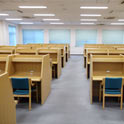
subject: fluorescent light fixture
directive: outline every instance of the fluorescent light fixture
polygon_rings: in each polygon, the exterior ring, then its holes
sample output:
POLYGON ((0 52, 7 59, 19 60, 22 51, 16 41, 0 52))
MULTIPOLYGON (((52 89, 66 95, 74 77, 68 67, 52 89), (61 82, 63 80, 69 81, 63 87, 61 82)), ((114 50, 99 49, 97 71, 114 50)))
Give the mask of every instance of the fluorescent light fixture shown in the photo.
POLYGON ((111 25, 124 25, 124 23, 111 23, 111 25))
POLYGON ((50 23, 50 24, 57 25, 61 25, 65 23, 52 23, 54 22, 50 23))
POLYGON ((97 21, 97 19, 80 19, 80 21, 97 21))
POLYGON ((19 24, 35 24, 32 22, 22 22, 19 24))
POLYGON ((124 19, 120 19, 117 21, 124 21, 124 19))
POLYGON ((55 14, 34 14, 34 16, 55 16, 55 14))
POLYGON ((0 13, 0 16, 9 16, 9 14, 6 14, 0 13))
POLYGON ((45 21, 59 21, 61 19, 42 19, 45 21))
POLYGON ((80 16, 92 16, 90 17, 97 16, 101 16, 101 14, 80 14, 80 16))
POLYGON ((108 9, 108 7, 106 6, 81 6, 80 9, 108 9))
POLYGON ((19 8, 26 9, 43 9, 48 7, 46 6, 19 6, 19 8))
POLYGON ((81 23, 79 24, 86 25, 92 25, 96 23, 81 23))
POLYGON ((19 21, 24 19, 18 18, 7 18, 4 20, 12 20, 19 21))

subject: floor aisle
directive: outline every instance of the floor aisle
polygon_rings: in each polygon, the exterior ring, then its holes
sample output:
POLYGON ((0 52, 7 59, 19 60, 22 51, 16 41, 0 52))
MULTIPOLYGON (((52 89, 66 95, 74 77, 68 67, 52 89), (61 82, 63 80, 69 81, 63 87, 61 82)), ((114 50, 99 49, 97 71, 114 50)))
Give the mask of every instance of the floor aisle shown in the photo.
POLYGON ((110 107, 112 103, 108 103, 107 107, 103 111, 102 108, 102 104, 98 103, 94 103, 93 105, 90 104, 89 87, 89 80, 86 79, 86 75, 85 70, 83 67, 83 57, 79 56, 72 56, 68 63, 67 63, 65 68, 62 70, 62 74, 60 78, 56 80, 52 81, 52 90, 50 95, 45 104, 41 106, 36 104, 32 104, 32 110, 30 113, 28 110, 28 106, 22 105, 24 106, 18 105, 17 110, 17 124, 123 124, 124 122, 124 110, 120 110, 119 106, 110 107))

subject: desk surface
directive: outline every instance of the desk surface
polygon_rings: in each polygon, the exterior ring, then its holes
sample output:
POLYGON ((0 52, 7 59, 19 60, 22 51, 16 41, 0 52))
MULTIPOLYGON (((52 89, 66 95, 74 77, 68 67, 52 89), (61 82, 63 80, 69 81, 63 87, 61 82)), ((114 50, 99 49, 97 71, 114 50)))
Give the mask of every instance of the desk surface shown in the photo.
POLYGON ((92 79, 94 81, 101 81, 106 77, 110 77, 114 78, 115 77, 119 77, 124 78, 124 76, 120 75, 121 76, 117 75, 119 76, 114 75, 116 76, 93 76, 92 79))
POLYGON ((54 61, 53 60, 52 64, 58 64, 58 62, 54 61))
POLYGON ((31 72, 33 73, 28 72, 30 73, 26 72, 18 73, 20 72, 14 74, 8 77, 11 78, 29 78, 33 81, 37 81, 37 82, 41 81, 42 78, 41 77, 39 74, 35 73, 31 72))

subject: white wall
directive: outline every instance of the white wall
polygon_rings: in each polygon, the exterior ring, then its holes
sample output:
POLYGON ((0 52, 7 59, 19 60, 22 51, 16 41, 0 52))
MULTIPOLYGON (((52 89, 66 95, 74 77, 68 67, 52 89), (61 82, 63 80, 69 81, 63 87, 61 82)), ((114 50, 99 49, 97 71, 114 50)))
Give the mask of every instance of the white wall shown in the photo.
POLYGON ((0 21, 0 45, 9 45, 9 36, 8 27, 9 25, 13 25, 16 26, 17 33, 16 34, 17 37, 16 38, 17 41, 19 41, 19 37, 20 35, 18 27, 18 25, 10 23, 4 21, 0 21))
MULTIPOLYGON (((75 37, 75 30, 78 29, 97 29, 98 33, 97 38, 97 43, 100 44, 102 43, 102 30, 105 29, 115 30, 114 29, 118 30, 116 29, 120 30, 124 30, 124 26, 46 26, 34 25, 36 26, 32 25, 27 25, 29 26, 23 26, 19 27, 22 28, 19 30, 26 29, 43 29, 44 31, 44 39, 45 43, 49 43, 49 29, 70 29, 71 31, 71 41, 70 46, 71 50, 71 54, 82 54, 83 52, 83 48, 81 47, 75 47, 76 42, 75 37)), ((19 37, 22 37, 22 33, 20 34, 21 36, 19 37)), ((22 41, 19 42, 22 43, 22 41)))
POLYGON ((9 38, 8 29, 8 25, 14 25, 16 26, 17 34, 17 44, 22 44, 23 39, 22 36, 22 29, 43 29, 44 31, 44 41, 45 43, 49 43, 49 29, 70 29, 71 31, 71 41, 70 46, 71 50, 71 54, 82 54, 83 52, 83 48, 81 47, 75 47, 76 42, 75 39, 75 30, 78 29, 97 29, 98 33, 97 38, 97 43, 101 44, 102 42, 102 30, 104 29, 108 29, 112 30, 116 29, 120 30, 124 30, 124 26, 51 26, 35 25, 17 25, 3 21, 0 21, 0 45, 9 45, 9 38))

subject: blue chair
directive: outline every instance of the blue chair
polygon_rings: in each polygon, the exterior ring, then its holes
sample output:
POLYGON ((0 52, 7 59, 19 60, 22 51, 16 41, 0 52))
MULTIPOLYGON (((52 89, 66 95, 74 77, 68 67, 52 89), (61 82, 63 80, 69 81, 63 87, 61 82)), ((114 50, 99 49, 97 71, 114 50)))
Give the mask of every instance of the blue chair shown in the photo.
POLYGON ((14 97, 18 98, 23 97, 28 97, 29 99, 29 112, 31 109, 31 80, 27 78, 11 78, 13 90, 13 93, 14 97))
POLYGON ((105 97, 120 97, 121 98, 120 103, 120 108, 122 111, 123 103, 123 85, 122 80, 124 79, 120 78, 107 78, 103 79, 103 110, 105 106, 105 97))

